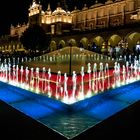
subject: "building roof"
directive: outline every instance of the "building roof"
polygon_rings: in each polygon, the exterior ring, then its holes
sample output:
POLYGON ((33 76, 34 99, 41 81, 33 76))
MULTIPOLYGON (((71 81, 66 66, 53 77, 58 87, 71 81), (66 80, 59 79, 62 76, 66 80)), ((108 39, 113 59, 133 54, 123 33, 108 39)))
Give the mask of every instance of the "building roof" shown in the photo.
POLYGON ((66 15, 68 13, 60 7, 55 8, 57 9, 51 14, 54 15, 66 15))

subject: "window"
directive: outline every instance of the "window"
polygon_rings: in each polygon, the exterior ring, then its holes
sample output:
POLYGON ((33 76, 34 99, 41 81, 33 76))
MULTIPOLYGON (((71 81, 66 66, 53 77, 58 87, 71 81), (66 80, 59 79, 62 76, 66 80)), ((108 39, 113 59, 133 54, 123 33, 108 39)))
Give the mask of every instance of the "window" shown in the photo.
POLYGON ((78 21, 81 21, 81 14, 79 14, 78 17, 78 21))
POLYGON ((98 17, 103 17, 104 15, 104 10, 103 9, 99 9, 98 12, 98 17))
POLYGON ((88 12, 87 17, 87 19, 91 19, 92 17, 92 12, 88 12))
POLYGON ((114 6, 114 14, 117 14, 118 12, 118 5, 114 6))
POLYGON ((112 16, 114 13, 114 7, 110 7, 109 12, 112 16))

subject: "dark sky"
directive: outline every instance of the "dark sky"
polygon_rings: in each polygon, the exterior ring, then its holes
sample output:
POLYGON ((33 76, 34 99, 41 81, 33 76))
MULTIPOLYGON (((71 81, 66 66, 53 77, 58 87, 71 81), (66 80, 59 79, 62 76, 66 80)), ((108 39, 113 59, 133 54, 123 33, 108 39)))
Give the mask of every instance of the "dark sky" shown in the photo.
MULTIPOLYGON (((11 24, 16 25, 19 23, 23 23, 23 22, 27 23, 28 19, 28 9, 30 5, 32 2, 32 0, 1 0, 3 1, 0 5, 0 36, 4 34, 9 34, 9 29, 11 24)), ((80 9, 82 6, 83 8, 84 3, 87 3, 87 5, 90 5, 95 3, 95 0, 66 0, 69 10, 71 10, 73 9, 75 5, 80 9)), ((50 3, 51 3, 51 7, 53 11, 56 7, 58 2, 62 1, 60 0, 40 0, 40 1, 42 5, 44 10, 47 8, 47 4, 50 3)), ((103 3, 107 0, 98 0, 99 2, 103 2, 103 3)))

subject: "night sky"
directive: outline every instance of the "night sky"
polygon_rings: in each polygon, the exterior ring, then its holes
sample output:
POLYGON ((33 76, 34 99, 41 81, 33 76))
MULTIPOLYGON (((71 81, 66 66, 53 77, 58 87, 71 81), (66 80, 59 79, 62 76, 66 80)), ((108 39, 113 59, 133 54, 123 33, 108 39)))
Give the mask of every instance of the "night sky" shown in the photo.
MULTIPOLYGON (((11 24, 16 25, 21 23, 21 24, 25 22, 26 24, 28 20, 28 7, 29 9, 31 2, 32 4, 32 0, 3 0, 2 4, 0 4, 0 19, 1 17, 0 24, 0 36, 5 34, 9 34, 9 29, 11 24)), ((89 6, 95 3, 95 0, 65 0, 67 1, 68 9, 72 11, 75 5, 80 9, 83 7, 84 3, 85 3, 89 6)), ((60 0, 40 0, 42 7, 43 5, 43 10, 46 10, 48 2, 49 4, 50 2, 52 10, 54 10, 56 7, 58 2, 62 1, 60 0)), ((103 3, 107 0, 98 0, 98 2, 101 2, 103 3)))

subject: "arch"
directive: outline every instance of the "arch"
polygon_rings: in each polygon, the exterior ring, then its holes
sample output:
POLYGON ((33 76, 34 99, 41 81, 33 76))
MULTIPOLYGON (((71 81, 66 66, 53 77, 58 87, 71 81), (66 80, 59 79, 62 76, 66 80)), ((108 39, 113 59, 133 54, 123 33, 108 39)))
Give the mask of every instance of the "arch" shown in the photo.
POLYGON ((58 45, 59 50, 60 49, 65 47, 66 45, 65 41, 64 40, 60 40, 59 44, 58 45))
POLYGON ((90 23, 89 25, 89 29, 92 30, 94 26, 93 27, 93 23, 90 23))
POLYGON ((68 43, 70 46, 76 46, 77 44, 76 40, 72 38, 72 39, 69 40, 68 43))
POLYGON ((57 49, 56 44, 56 43, 53 39, 50 44, 50 51, 53 51, 57 49))
POLYGON ((80 41, 80 47, 87 49, 88 47, 89 40, 85 37, 83 37, 80 41))
POLYGON ((125 37, 125 41, 128 43, 128 47, 132 52, 133 50, 136 45, 139 40, 140 42, 140 33, 136 32, 132 32, 134 33, 130 33, 125 37))
POLYGON ((117 46, 118 44, 122 39, 119 35, 115 34, 113 35, 108 39, 108 43, 113 47, 117 46))
POLYGON ((102 45, 104 41, 103 37, 99 36, 95 36, 97 37, 93 38, 92 43, 94 42, 96 45, 96 46, 100 46, 98 47, 102 46, 102 45))

